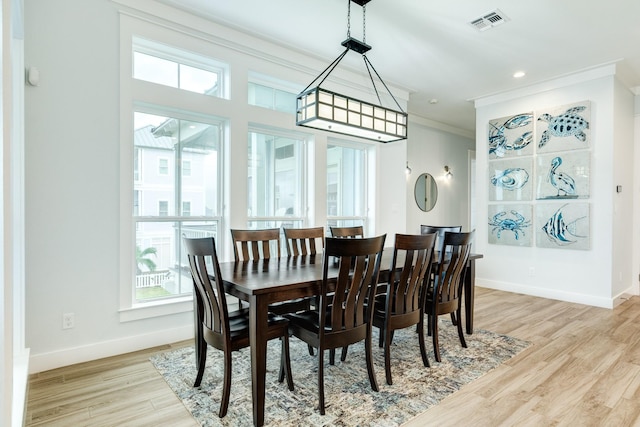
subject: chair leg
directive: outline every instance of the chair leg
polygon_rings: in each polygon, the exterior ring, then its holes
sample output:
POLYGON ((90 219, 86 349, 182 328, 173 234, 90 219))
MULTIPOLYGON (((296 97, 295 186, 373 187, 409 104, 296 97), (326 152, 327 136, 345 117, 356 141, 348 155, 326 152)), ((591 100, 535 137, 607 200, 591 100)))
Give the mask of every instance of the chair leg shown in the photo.
POLYGON ((392 381, 390 361, 390 351, 391 335, 391 331, 385 329, 384 338, 384 349, 385 369, 385 373, 386 381, 388 385, 392 385, 392 381))
POLYGON ((346 359, 348 348, 348 346, 346 346, 342 348, 341 357, 340 361, 344 362, 346 359))
POLYGON ((435 315, 430 316, 431 320, 431 328, 434 350, 434 356, 437 362, 441 362, 441 358, 439 349, 438 330, 438 317, 439 316, 435 315))
POLYGON ((321 415, 325 415, 324 385, 324 351, 319 348, 318 351, 318 386, 319 406, 319 410, 321 415))
POLYGON ((373 361, 372 352, 372 348, 371 329, 367 332, 367 336, 365 339, 365 347, 366 357, 367 369, 372 390, 379 391, 377 381, 375 375, 373 361))
POLYGON ((207 352, 207 343, 202 338, 196 348, 197 375, 194 383, 194 387, 199 387, 201 383, 205 369, 207 352))
POLYGON ((419 344, 422 358, 424 366, 426 367, 430 367, 430 364, 428 360, 425 342, 424 333, 424 323, 425 322, 421 321, 418 324, 419 344))
POLYGON ((308 347, 309 355, 312 356, 314 355, 314 348, 310 345, 308 345, 308 347))
POLYGON ((330 349, 329 352, 330 355, 329 360, 330 365, 334 365, 335 363, 335 349, 330 349))
POLYGON ((226 415, 228 408, 230 395, 232 368, 232 355, 230 350, 224 350, 224 369, 223 390, 219 413, 219 417, 222 418, 226 415))
POLYGON ((294 391, 294 386, 291 369, 290 359, 289 344, 288 333, 285 333, 281 339, 281 359, 279 376, 278 381, 282 383, 286 374, 287 384, 290 391, 294 391))
MULTIPOLYGON (((456 317, 456 313, 455 312, 451 312, 450 314, 451 320, 453 325, 456 325, 457 323, 456 317)), ((459 314, 458 317, 460 317, 459 314)))
MULTIPOLYGON (((467 348, 467 345, 464 336, 464 334, 462 326, 462 322, 458 322, 457 325, 458 333, 462 347, 467 348)), ((460 314, 461 314, 461 310, 459 308, 457 311, 457 320, 461 319, 460 314)))

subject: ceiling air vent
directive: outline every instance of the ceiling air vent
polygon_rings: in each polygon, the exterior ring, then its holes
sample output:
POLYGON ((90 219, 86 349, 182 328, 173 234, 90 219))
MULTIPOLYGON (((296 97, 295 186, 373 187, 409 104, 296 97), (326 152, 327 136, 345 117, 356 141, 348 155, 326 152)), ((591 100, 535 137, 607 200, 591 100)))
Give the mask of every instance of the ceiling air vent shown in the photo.
POLYGON ((490 28, 500 25, 509 20, 510 19, 499 10, 497 9, 484 15, 470 22, 469 24, 480 31, 484 31, 490 28))

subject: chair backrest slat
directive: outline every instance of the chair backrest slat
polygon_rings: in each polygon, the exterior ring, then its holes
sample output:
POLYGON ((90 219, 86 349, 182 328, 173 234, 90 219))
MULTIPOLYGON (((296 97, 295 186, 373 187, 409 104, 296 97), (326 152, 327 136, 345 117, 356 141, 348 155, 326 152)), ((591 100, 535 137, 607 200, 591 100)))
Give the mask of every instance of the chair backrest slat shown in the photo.
POLYGON ((427 234, 436 233, 437 235, 434 251, 438 254, 438 262, 440 262, 444 256, 445 250, 443 250, 444 242, 444 236, 446 232, 462 232, 462 226, 442 226, 420 225, 420 234, 427 234))
POLYGON ((234 256, 236 262, 241 261, 268 259, 273 256, 280 257, 281 253, 280 246, 280 228, 274 228, 272 229, 250 230, 244 230, 232 229, 231 232, 233 242, 234 256), (274 251, 272 255, 272 247, 274 251))
POLYGON ((396 234, 394 251, 387 289, 387 312, 396 315, 410 313, 421 309, 424 305, 425 292, 422 288, 429 280, 436 237, 435 233, 420 235, 414 235, 396 234), (404 253, 404 262, 402 266, 402 270, 398 273, 397 259, 400 253, 404 253))
POLYGON ((352 227, 330 227, 330 232, 332 237, 360 238, 364 237, 363 226, 354 226, 352 227))
POLYGON ((287 252, 289 256, 298 256, 315 255, 324 248, 324 227, 314 227, 312 228, 283 228, 287 247, 287 252))
MULTIPOLYGON (((365 305, 365 300, 373 301, 379 274, 381 257, 386 235, 376 237, 358 239, 326 238, 323 262, 323 279, 321 291, 321 308, 318 315, 323 317, 325 313, 329 313, 330 325, 328 325, 331 332, 345 331, 360 328, 360 334, 364 330, 363 326, 371 321, 372 312, 372 304, 365 305), (328 268, 334 263, 333 258, 338 259, 338 274, 332 294, 331 305, 326 297, 329 287, 328 268)), ((324 328, 320 328, 319 334, 324 336, 324 328)))
POLYGON ((438 266, 438 274, 436 277, 436 292, 439 302, 451 301, 460 299, 462 293, 466 271, 466 265, 468 261, 471 250, 473 232, 461 233, 446 232, 445 234, 443 247, 446 257, 438 266))

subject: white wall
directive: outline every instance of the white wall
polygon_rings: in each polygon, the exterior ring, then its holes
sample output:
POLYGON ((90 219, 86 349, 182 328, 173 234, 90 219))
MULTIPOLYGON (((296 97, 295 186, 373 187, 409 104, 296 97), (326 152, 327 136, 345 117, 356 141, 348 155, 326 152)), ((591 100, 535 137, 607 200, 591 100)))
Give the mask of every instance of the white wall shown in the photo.
POLYGON ((407 146, 407 158, 412 171, 410 178, 406 180, 407 204, 407 233, 419 233, 421 224, 432 225, 462 225, 464 231, 468 231, 469 217, 468 185, 469 181, 468 164, 468 150, 475 150, 475 142, 472 135, 467 135, 463 132, 453 133, 455 130, 448 131, 435 128, 425 120, 419 117, 410 117, 410 134, 407 146), (421 173, 429 173, 435 178, 438 188, 438 197, 434 207, 430 212, 425 212, 419 209, 414 198, 414 190, 415 182, 421 173), (450 179, 445 179, 444 165, 449 166, 454 176, 450 179))
MULTIPOLYGON (((484 259, 477 263, 477 283, 488 287, 611 308, 618 294, 633 288, 630 239, 623 234, 630 234, 631 222, 631 197, 633 185, 631 170, 633 135, 631 116, 633 109, 633 99, 629 90, 622 88, 615 78, 615 65, 610 65, 519 90, 476 100, 476 137, 478 142, 477 159, 477 180, 480 184, 488 179, 487 123, 492 119, 513 114, 568 104, 587 100, 591 101, 591 194, 590 198, 591 250, 585 251, 491 245, 487 243, 488 227, 479 226, 476 240, 478 251, 484 254, 484 259), (616 195, 614 184, 619 184, 628 190, 616 195)), ((478 211, 477 224, 487 224, 488 186, 479 185, 477 189, 478 211)))
POLYGON ((634 94, 619 81, 615 78, 613 92, 613 135, 611 142, 613 149, 612 186, 610 190, 612 195, 613 211, 612 232, 613 238, 611 290, 611 297, 615 299, 623 294, 636 291, 639 276, 633 274, 634 267, 638 262, 632 258, 634 240, 633 235, 634 213, 633 209, 634 193, 634 142, 634 94), (621 186, 621 192, 617 192, 617 186, 621 186))
MULTIPOLYGON (((634 242, 631 254, 632 258, 631 260, 632 266, 631 281, 635 283, 631 294, 640 294, 640 221, 632 221, 632 231, 631 235, 634 242), (634 278, 638 278, 637 282, 634 278)), ((634 109, 634 144, 633 165, 640 165, 640 88, 635 88, 634 109)), ((637 213, 640 212, 640 168, 634 167, 632 176, 633 184, 629 189, 632 193, 634 218, 637 218, 637 213)))

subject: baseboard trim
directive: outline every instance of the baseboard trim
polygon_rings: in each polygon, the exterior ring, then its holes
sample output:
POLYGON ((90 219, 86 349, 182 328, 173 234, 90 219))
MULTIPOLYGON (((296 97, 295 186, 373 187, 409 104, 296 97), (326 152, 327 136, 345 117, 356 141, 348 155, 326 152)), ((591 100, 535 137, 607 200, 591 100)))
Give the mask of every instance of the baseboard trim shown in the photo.
POLYGON ((13 376, 13 386, 12 409, 12 427, 21 427, 25 425, 26 401, 28 390, 29 360, 30 349, 24 349, 24 352, 20 355, 14 357, 13 376))
POLYGON ((595 296, 543 288, 536 287, 513 283, 476 278, 476 286, 522 294, 562 301, 582 304, 592 306, 612 309, 614 306, 615 298, 594 297, 595 296))
POLYGON ((152 333, 93 343, 88 345, 64 349, 57 351, 32 355, 29 364, 29 373, 35 373, 75 364, 145 349, 193 338, 193 326, 189 325, 177 328, 160 330, 152 333))

